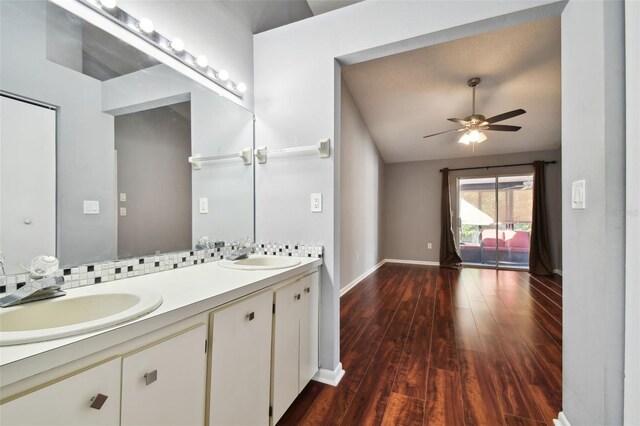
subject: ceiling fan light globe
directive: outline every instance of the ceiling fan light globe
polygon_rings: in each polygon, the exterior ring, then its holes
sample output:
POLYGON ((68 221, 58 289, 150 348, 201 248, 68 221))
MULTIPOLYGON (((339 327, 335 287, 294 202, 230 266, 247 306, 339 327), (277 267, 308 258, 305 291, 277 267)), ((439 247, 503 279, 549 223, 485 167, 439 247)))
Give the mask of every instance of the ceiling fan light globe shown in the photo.
POLYGON ((460 138, 458 141, 458 143, 466 145, 469 145, 470 141, 469 132, 465 132, 460 138))

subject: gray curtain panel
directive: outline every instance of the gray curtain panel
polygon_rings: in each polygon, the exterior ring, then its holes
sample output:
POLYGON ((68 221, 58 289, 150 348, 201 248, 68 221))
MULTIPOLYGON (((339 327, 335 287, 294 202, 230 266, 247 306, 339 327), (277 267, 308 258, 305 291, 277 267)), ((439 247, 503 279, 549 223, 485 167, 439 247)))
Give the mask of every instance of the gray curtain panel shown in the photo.
POLYGON ((442 170, 442 183, 441 206, 441 226, 440 249, 440 266, 461 269, 462 260, 457 251, 452 228, 450 195, 449 190, 449 170, 446 168, 442 170))
POLYGON ((549 246, 548 221, 546 201, 545 178, 545 165, 544 161, 535 161, 533 164, 534 168, 533 189, 533 202, 532 223, 530 247, 529 262, 529 272, 536 275, 552 275, 553 273, 549 246))

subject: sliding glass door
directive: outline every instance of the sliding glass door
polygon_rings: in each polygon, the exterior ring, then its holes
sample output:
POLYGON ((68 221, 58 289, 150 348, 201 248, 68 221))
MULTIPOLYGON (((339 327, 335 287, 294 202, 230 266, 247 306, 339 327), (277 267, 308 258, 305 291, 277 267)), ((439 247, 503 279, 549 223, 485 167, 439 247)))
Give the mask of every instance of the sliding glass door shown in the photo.
POLYGON ((528 268, 528 264, 532 209, 532 188, 533 178, 532 174, 514 176, 504 175, 486 177, 458 178, 457 217, 457 235, 460 255, 465 265, 479 265, 500 268, 528 268))

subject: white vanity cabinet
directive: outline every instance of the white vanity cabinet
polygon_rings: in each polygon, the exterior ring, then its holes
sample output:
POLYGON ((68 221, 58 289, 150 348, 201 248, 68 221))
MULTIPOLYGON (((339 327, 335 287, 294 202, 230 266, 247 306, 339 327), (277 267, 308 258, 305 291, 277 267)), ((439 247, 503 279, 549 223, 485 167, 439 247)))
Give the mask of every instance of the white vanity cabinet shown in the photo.
POLYGON ((204 323, 190 329, 124 356, 122 360, 122 407, 121 426, 164 425, 170 426, 177 425, 204 425, 205 412, 207 359, 206 352, 207 328, 204 323))
MULTIPOLYGON (((294 275, 290 274, 283 280, 275 280, 251 293, 247 292, 229 296, 224 304, 204 305, 191 315, 168 317, 161 325, 140 334, 112 340, 100 349, 68 361, 58 363, 33 375, 3 385, 0 389, 0 426, 48 425, 143 426, 181 425, 238 426, 270 426, 277 422, 318 369, 319 268, 310 267, 294 275)), ((84 350, 88 345, 81 340, 69 352, 84 350)))
POLYGON ((120 378, 121 358, 116 358, 42 386, 26 393, 21 396, 0 405, 0 424, 7 426, 46 425, 55 426, 93 425, 97 426, 110 425, 118 425, 120 420, 120 378))
POLYGON ((211 313, 210 389, 209 426, 250 426, 269 425, 269 409, 272 315, 273 292, 269 290, 234 303, 211 313))
POLYGON ((318 272, 313 272, 275 290, 274 294, 275 308, 273 339, 272 391, 273 425, 277 422, 302 390, 318 370, 318 325, 319 291, 318 272))

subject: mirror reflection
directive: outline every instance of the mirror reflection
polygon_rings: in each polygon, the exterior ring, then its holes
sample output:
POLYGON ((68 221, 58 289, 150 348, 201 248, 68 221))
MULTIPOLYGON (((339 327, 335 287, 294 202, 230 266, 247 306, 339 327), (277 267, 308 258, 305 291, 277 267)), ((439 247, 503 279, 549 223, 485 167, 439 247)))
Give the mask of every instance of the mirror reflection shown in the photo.
POLYGON ((236 241, 244 237, 253 237, 253 165, 236 158, 205 162, 200 169, 193 168, 187 159, 195 155, 210 156, 232 154, 253 148, 253 114, 115 37, 47 1, 4 1, 0 3, 0 88, 2 96, 0 124, 0 243, 6 273, 18 273, 36 255, 56 255, 64 266, 192 249, 201 237, 206 236, 213 241, 236 241))

